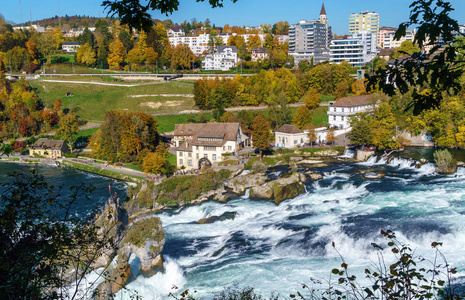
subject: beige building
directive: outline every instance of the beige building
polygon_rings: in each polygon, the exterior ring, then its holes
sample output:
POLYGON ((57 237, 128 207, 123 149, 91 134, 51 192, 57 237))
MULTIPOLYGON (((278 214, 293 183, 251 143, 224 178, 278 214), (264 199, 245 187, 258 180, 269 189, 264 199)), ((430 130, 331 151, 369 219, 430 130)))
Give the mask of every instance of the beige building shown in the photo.
POLYGON ((378 35, 379 31, 379 14, 375 12, 369 11, 368 10, 361 13, 351 13, 349 20, 349 34, 356 34, 362 31, 368 31, 377 35, 378 35))
POLYGON ((336 127, 341 130, 350 128, 349 117, 358 113, 367 112, 373 111, 376 101, 377 95, 362 95, 360 96, 348 97, 342 98, 338 100, 334 103, 330 104, 328 112, 328 121, 331 127, 336 127))
POLYGON ((69 152, 69 148, 65 141, 61 140, 50 140, 45 138, 41 138, 35 142, 29 149, 29 155, 32 156, 36 155, 43 156, 51 158, 57 158, 62 157, 65 153, 69 152))
POLYGON ((303 146, 308 140, 307 133, 301 130, 294 125, 285 124, 278 129, 275 133, 275 143, 276 147, 281 148, 295 148, 298 146, 303 146))
POLYGON ((180 145, 176 148, 177 160, 177 167, 187 169, 199 169, 204 165, 210 165, 223 161, 223 154, 229 153, 234 154, 238 153, 244 146, 250 143, 249 137, 244 134, 239 123, 215 123, 191 124, 175 124, 174 138, 175 144, 180 145))

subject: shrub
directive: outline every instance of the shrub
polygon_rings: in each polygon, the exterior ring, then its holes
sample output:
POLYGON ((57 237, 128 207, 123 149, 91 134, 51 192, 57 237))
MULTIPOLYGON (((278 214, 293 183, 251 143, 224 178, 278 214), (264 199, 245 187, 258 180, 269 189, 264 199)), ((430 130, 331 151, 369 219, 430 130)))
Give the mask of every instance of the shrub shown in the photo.
POLYGON ((436 165, 439 172, 440 173, 454 173, 456 169, 456 163, 449 151, 446 149, 442 150, 438 150, 433 154, 435 162, 436 165))
POLYGON ((253 172, 256 173, 263 173, 265 172, 267 168, 264 163, 260 161, 257 161, 253 163, 252 168, 253 172))

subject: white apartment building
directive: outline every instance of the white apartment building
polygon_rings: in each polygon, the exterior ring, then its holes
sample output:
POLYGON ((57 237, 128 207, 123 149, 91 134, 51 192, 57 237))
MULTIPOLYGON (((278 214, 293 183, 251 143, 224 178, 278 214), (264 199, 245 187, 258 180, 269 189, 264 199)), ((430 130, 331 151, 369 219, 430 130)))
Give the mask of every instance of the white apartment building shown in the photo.
POLYGON ((331 41, 330 62, 339 64, 343 61, 346 61, 354 67, 359 67, 369 62, 375 58, 377 54, 376 45, 376 39, 377 35, 368 31, 362 31, 351 35, 346 39, 334 39, 331 41))
POLYGON ((238 61, 237 52, 237 48, 234 46, 219 46, 215 51, 215 53, 211 54, 205 56, 204 60, 202 62, 202 70, 218 70, 227 71, 232 68, 236 67, 238 61))
POLYGON ((44 33, 45 32, 45 28, 39 25, 32 25, 28 26, 17 26, 13 27, 13 30, 34 30, 40 33, 44 33))
POLYGON ((256 61, 260 60, 264 60, 268 58, 269 56, 267 49, 263 47, 257 47, 252 49, 251 57, 251 61, 255 62, 256 61))
POLYGON ((208 47, 209 39, 209 34, 201 34, 198 36, 185 36, 169 37, 169 41, 172 46, 187 45, 188 45, 191 50, 196 56, 200 56, 203 55, 208 52, 209 46, 208 47))
POLYGON ((332 38, 332 33, 331 28, 328 24, 324 3, 320 13, 319 19, 310 21, 302 20, 297 24, 289 26, 289 55, 294 56, 294 62, 297 66, 300 61, 309 61, 313 58, 315 64, 330 60, 330 42, 332 38))
POLYGON ((393 32, 386 33, 382 41, 382 47, 386 49, 392 48, 396 48, 400 47, 403 42, 407 41, 414 42, 416 31, 414 30, 408 30, 410 31, 406 31, 406 35, 402 37, 398 40, 395 40, 395 31, 393 32))
POLYGON ((379 30, 379 14, 375 12, 366 10, 360 13, 352 13, 349 18, 349 34, 355 34, 361 31, 368 31, 377 35, 379 30))
POLYGON ((176 148, 177 160, 177 164, 178 168, 191 169, 200 169, 203 164, 211 164, 223 161, 223 154, 229 153, 234 154, 243 148, 247 144, 251 141, 242 131, 239 123, 214 123, 190 124, 176 124, 174 134, 178 136, 182 134, 187 130, 187 135, 183 142, 176 148), (195 126, 189 131, 191 125, 195 126), (196 134, 189 135, 194 132, 196 134))
POLYGON ((375 95, 361 95, 363 96, 348 97, 342 98, 337 101, 329 106, 328 115, 328 121, 330 126, 339 128, 340 129, 346 129, 350 128, 349 117, 358 113, 365 112, 369 112, 373 111, 375 103, 374 99, 375 95))

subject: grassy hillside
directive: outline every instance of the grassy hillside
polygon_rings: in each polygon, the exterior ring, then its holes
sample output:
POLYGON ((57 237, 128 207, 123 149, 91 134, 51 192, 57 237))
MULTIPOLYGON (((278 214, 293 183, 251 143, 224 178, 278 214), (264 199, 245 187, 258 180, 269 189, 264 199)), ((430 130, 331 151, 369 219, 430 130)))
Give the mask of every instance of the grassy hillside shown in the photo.
MULTIPOLYGON (((76 108, 80 116, 84 119, 90 121, 102 121, 106 111, 113 110, 136 112, 157 113, 162 113, 177 112, 188 109, 191 109, 194 103, 192 98, 175 96, 171 97, 154 96, 161 94, 193 94, 193 84, 188 82, 175 82, 151 84, 132 87, 120 86, 107 86, 82 83, 66 83, 50 82, 44 81, 49 79, 30 80, 31 84, 47 106, 51 106, 58 98, 62 100, 64 107, 72 108, 76 108), (65 97, 66 93, 72 93, 73 97, 65 97)), ((82 78, 79 80, 89 81, 93 81, 97 79, 82 78)), ((125 82, 129 84, 134 84, 134 82, 125 82)), ((61 78, 56 78, 56 80, 61 80, 61 78)))

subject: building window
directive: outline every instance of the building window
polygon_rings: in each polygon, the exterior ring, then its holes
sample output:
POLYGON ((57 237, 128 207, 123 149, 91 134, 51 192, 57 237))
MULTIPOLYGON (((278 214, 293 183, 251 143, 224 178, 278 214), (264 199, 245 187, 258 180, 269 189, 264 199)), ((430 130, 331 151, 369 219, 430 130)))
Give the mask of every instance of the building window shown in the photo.
POLYGON ((341 116, 341 121, 344 121, 344 116, 341 116))
POLYGON ((188 165, 191 166, 192 166, 192 160, 188 160, 188 165))
POLYGON ((190 151, 188 154, 189 159, 191 156, 192 158, 192 153, 190 151))
POLYGON ((183 152, 179 152, 179 156, 182 157, 183 157, 183 152))
POLYGON ((333 111, 336 112, 336 108, 335 107, 333 111))
POLYGON ((199 154, 197 152, 196 154, 196 158, 198 161, 199 157, 199 154))
POLYGON ((344 112, 344 108, 342 108, 342 112, 344 112))
POLYGON ((336 116, 333 116, 333 120, 336 121, 336 116))
POLYGON ((204 150, 207 151, 216 151, 216 147, 214 146, 204 146, 204 150))
POLYGON ((204 154, 204 158, 208 159, 208 154, 204 154))
POLYGON ((299 140, 294 140, 294 145, 296 145, 298 141, 299 140))
POLYGON ((231 151, 232 150, 232 146, 229 145, 228 147, 228 151, 231 151))
POLYGON ((213 154, 212 156, 212 160, 216 160, 216 154, 213 154))
POLYGON ((180 165, 183 165, 183 159, 178 160, 180 161, 180 165))

